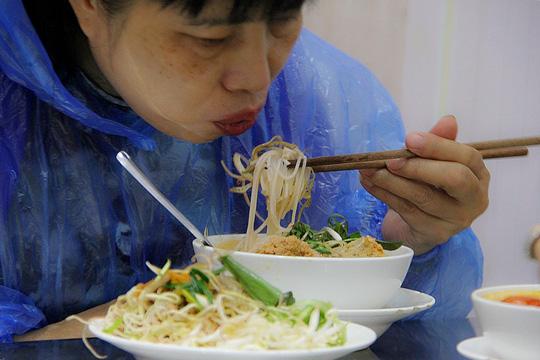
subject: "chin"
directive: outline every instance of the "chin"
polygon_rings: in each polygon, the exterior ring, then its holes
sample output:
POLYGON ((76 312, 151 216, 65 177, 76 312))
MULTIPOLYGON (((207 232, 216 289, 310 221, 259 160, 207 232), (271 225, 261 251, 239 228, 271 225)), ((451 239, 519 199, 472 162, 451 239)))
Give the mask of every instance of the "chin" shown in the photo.
POLYGON ((168 135, 181 140, 196 144, 202 144, 211 142, 217 139, 222 136, 221 134, 211 133, 190 133, 192 132, 187 133, 184 131, 179 131, 177 132, 164 132, 168 135))
POLYGON ((149 121, 154 127, 162 133, 180 140, 196 144, 202 144, 211 142, 222 136, 222 134, 216 131, 212 131, 208 129, 201 129, 198 131, 190 131, 185 127, 171 126, 171 122, 167 123, 158 123, 149 121))
POLYGON ((194 144, 201 144, 210 143, 220 137, 218 136, 219 137, 209 138, 203 138, 185 139, 180 139, 182 140, 190 142, 194 144))

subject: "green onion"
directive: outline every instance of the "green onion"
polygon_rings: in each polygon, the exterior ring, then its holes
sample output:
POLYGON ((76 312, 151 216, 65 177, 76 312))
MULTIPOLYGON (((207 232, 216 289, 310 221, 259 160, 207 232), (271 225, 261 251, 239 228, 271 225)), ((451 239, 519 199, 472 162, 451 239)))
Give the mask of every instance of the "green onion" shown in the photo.
POLYGON ((213 297, 212 293, 208 287, 209 280, 208 276, 198 269, 192 268, 189 273, 191 280, 189 283, 182 285, 182 288, 190 292, 192 297, 194 301, 187 301, 190 302, 194 302, 199 303, 194 295, 197 293, 203 295, 207 298, 209 303, 213 303, 213 297))
POLYGON ((329 249, 322 245, 318 246, 313 250, 315 250, 320 253, 323 254, 331 254, 331 251, 329 249))
POLYGON ((184 289, 180 289, 180 294, 185 298, 188 303, 192 303, 196 305, 199 310, 203 310, 204 307, 203 306, 198 300, 194 294, 191 288, 182 288, 184 289))
POLYGON ((289 318, 289 314, 285 311, 281 310, 280 308, 274 307, 268 307, 266 310, 266 318, 271 322, 273 322, 281 320, 281 321, 285 320, 289 318))
POLYGON ((318 301, 312 300, 307 301, 303 301, 294 305, 296 307, 295 312, 299 318, 301 318, 305 324, 309 324, 310 318, 312 313, 315 309, 319 309, 319 321, 318 328, 319 328, 326 323, 327 319, 326 313, 332 308, 331 304, 327 302, 318 301))
POLYGON ((171 266, 171 264, 172 264, 170 259, 167 259, 167 261, 163 267, 161 269, 156 278, 157 279, 159 280, 160 279, 167 273, 171 266))
POLYGON ((173 284, 170 282, 169 282, 163 286, 166 289, 170 290, 174 290, 182 287, 182 284, 173 284))
POLYGON ((310 304, 302 309, 299 315, 299 316, 305 324, 309 324, 309 321, 311 314, 315 308, 316 307, 310 304))
POLYGON ((117 318, 111 326, 103 330, 103 332, 109 334, 113 334, 115 330, 116 330, 123 324, 123 320, 120 316, 120 318, 117 318))
POLYGON ((345 344, 346 343, 347 335, 347 328, 345 324, 344 324, 338 333, 338 339, 337 337, 336 341, 330 342, 327 344, 330 346, 341 346, 345 344))
POLYGON ((193 278, 197 278, 197 276, 201 280, 207 283, 209 282, 209 279, 207 275, 203 272, 200 270, 196 268, 192 268, 190 271, 190 276, 193 278))
POLYGON ((218 276, 219 275, 226 270, 225 267, 222 267, 218 269, 212 271, 215 276, 218 276))
POLYGON ((211 305, 213 302, 213 296, 207 285, 204 283, 199 281, 198 285, 200 290, 201 290, 203 295, 205 295, 208 300, 208 301, 211 305))
POLYGON ((228 256, 227 255, 220 258, 220 260, 224 266, 235 278, 242 286, 247 293, 253 298, 258 300, 268 306, 277 306, 282 303, 288 305, 294 304, 295 300, 291 292, 283 293, 278 289, 228 256))

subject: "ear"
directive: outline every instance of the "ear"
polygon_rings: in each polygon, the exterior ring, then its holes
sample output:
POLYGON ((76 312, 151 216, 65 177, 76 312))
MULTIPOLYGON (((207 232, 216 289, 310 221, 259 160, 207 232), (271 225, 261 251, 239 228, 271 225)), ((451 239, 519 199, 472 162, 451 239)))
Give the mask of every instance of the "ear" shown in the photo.
POLYGON ((68 0, 78 20, 81 29, 85 35, 89 38, 93 38, 96 34, 96 30, 100 23, 99 20, 103 10, 100 7, 97 0, 68 0))

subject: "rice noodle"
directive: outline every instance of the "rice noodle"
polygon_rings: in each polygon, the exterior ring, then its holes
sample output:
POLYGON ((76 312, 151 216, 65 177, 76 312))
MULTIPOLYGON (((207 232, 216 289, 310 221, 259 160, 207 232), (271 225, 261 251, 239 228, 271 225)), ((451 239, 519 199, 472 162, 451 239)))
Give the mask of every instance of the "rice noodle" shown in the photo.
POLYGON ((238 250, 245 251, 255 251, 257 244, 257 235, 265 230, 268 235, 281 235, 288 232, 299 217, 304 207, 309 206, 311 199, 311 190, 313 186, 314 176, 312 169, 306 166, 307 158, 297 146, 284 141, 277 135, 268 142, 255 147, 249 160, 239 154, 233 155, 233 164, 238 174, 234 174, 222 163, 227 173, 239 182, 238 186, 231 188, 232 192, 243 194, 249 206, 249 212, 246 236, 238 245, 238 250), (259 192, 265 197, 267 214, 266 218, 257 213, 257 207, 259 192), (259 227, 255 228, 255 217, 260 219, 262 223, 259 227), (289 222, 284 226, 281 221, 289 215, 289 222), (295 167, 288 167, 295 161, 295 167))
POLYGON ((270 307, 248 296, 237 281, 225 272, 216 276, 200 263, 181 270, 167 270, 163 275, 145 284, 139 284, 123 295, 110 307, 106 316, 104 331, 119 337, 157 343, 167 343, 197 347, 217 347, 226 349, 249 350, 312 349, 340 345, 344 340, 345 324, 338 319, 335 312, 324 309, 324 320, 322 315, 324 303, 315 302, 299 303, 289 306, 270 307), (162 278, 174 279, 183 276, 188 276, 193 268, 200 270, 209 278, 208 285, 213 297, 212 302, 189 303, 188 299, 182 295, 179 287, 175 288, 162 283, 162 278), (306 319, 306 308, 312 309, 306 319), (146 288, 155 289, 150 294, 146 288), (161 284, 156 289, 156 283, 161 284))

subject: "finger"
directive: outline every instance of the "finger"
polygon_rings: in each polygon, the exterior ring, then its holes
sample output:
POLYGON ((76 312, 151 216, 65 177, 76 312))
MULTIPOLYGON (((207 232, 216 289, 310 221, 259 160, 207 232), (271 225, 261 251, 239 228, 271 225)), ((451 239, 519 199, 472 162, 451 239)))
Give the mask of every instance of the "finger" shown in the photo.
POLYGON ((362 184, 368 192, 386 204, 392 209, 399 214, 408 225, 417 232, 432 236, 437 239, 446 239, 456 232, 459 226, 432 215, 428 214, 424 212, 408 200, 399 197, 373 184, 368 179, 362 178, 362 184), (429 235, 425 231, 430 231, 429 235), (428 228, 425 224, 429 224, 428 228))
MULTIPOLYGON (((482 156, 479 151, 469 146, 446 139, 430 133, 412 133, 407 136, 406 141, 406 145, 412 152, 421 157, 451 162, 458 162, 470 168, 478 179, 484 179, 490 175, 483 161, 482 156)), ((397 160, 390 160, 389 163, 396 161, 397 160)))
POLYGON ((430 133, 437 135, 437 136, 451 140, 455 140, 458 132, 458 128, 456 118, 452 115, 449 115, 442 117, 430 131, 430 133))
POLYGON ((404 160, 399 163, 389 163, 387 167, 389 171, 395 174, 409 179, 427 183, 437 188, 443 189, 447 194, 461 202, 469 203, 472 199, 476 200, 479 196, 483 196, 479 179, 475 175, 470 168, 461 163, 415 158, 404 160))
POLYGON ((462 205, 458 201, 442 191, 434 187, 427 184, 408 179, 404 177, 395 175, 386 170, 381 170, 366 178, 376 186, 385 190, 400 198, 407 200, 425 212, 434 216, 454 222, 463 223, 465 214, 461 209, 462 205))

